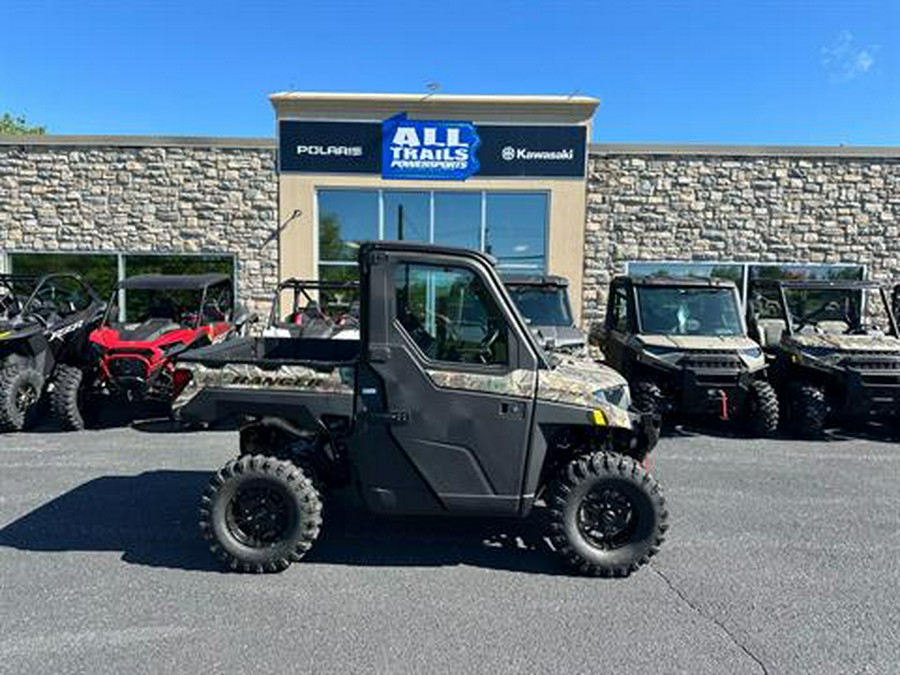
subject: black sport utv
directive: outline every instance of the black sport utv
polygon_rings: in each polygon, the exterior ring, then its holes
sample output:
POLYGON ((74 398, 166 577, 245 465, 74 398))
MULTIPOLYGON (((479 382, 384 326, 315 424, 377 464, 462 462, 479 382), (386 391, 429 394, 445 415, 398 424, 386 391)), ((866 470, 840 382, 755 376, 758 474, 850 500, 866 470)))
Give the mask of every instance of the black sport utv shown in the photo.
POLYGON ((555 551, 577 570, 590 575, 625 576, 647 562, 663 540, 668 515, 658 484, 641 463, 658 439, 658 420, 652 415, 628 412, 628 386, 618 373, 597 364, 554 366, 547 361, 499 278, 490 257, 474 251, 408 243, 374 242, 360 245, 360 339, 300 338, 246 338, 186 353, 178 364, 191 372, 191 380, 174 405, 178 416, 203 423, 228 418, 240 420, 240 456, 214 475, 200 505, 200 526, 214 553, 236 571, 275 572, 302 558, 320 533, 323 503, 332 488, 351 487, 372 511, 387 514, 527 517, 538 502, 547 507, 550 539, 555 551))
POLYGON ((660 413, 664 419, 690 416, 711 417, 740 422, 755 436, 770 436, 777 430, 779 418, 778 400, 774 389, 766 380, 766 362, 761 347, 748 337, 742 316, 737 288, 732 281, 694 277, 639 277, 619 276, 611 284, 605 321, 598 337, 608 363, 622 373, 630 382, 636 408, 660 413))
POLYGON ((503 277, 504 284, 520 312, 544 349, 566 353, 581 353, 586 345, 585 334, 576 326, 572 313, 568 293, 568 280, 563 277, 551 275, 518 275, 503 277))
POLYGON ((30 427, 36 422, 42 407, 44 393, 59 363, 79 364, 85 353, 88 335, 100 320, 105 306, 91 287, 76 275, 59 273, 42 276, 0 275, 0 431, 19 431, 30 427))
POLYGON ((858 426, 876 418, 896 425, 900 419, 900 342, 896 320, 887 291, 876 282, 844 280, 757 280, 749 287, 748 322, 773 362, 771 373, 790 425, 799 436, 820 437, 828 420, 838 426, 858 426))

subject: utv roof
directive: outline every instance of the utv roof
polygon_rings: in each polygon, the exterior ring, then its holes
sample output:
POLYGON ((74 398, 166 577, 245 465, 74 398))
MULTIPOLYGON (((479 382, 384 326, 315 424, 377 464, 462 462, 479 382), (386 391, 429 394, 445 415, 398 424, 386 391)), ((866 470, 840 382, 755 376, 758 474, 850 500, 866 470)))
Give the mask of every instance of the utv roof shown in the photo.
POLYGON ((378 240, 358 242, 361 256, 365 250, 384 250, 437 255, 444 254, 458 256, 465 256, 477 258, 492 266, 497 266, 497 259, 489 254, 472 249, 404 241, 378 240))
POLYGON ((712 277, 686 276, 637 276, 625 275, 615 278, 630 280, 633 285, 638 286, 680 287, 717 288, 736 288, 734 281, 712 277))
POLYGON ((200 290, 219 283, 232 280, 229 275, 218 273, 208 273, 193 275, 172 275, 154 274, 138 275, 121 281, 117 287, 121 289, 166 290, 200 290))
POLYGON ((820 290, 825 289, 880 289, 884 287, 882 283, 872 280, 844 280, 840 279, 830 280, 791 280, 769 279, 759 279, 751 281, 751 287, 758 286, 810 289, 820 290))
POLYGON ((507 286, 536 286, 534 287, 546 286, 567 287, 569 283, 565 277, 554 275, 544 275, 540 274, 524 275, 508 275, 504 274, 502 277, 503 283, 507 286))

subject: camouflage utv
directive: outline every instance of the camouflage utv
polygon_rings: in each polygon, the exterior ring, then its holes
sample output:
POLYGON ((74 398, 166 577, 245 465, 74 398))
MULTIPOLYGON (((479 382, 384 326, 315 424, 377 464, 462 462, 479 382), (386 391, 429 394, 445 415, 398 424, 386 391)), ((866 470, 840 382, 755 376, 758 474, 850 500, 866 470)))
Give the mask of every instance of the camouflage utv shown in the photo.
POLYGON ((657 416, 630 410, 628 385, 617 372, 596 363, 567 364, 546 356, 503 286, 491 258, 479 252, 405 242, 367 242, 359 246, 359 334, 354 340, 304 333, 234 340, 183 354, 178 362, 191 378, 174 405, 181 419, 210 423, 230 418, 240 426, 240 455, 214 474, 200 504, 200 527, 214 554, 234 571, 280 572, 312 548, 322 524, 323 505, 336 490, 350 489, 372 511, 380 514, 525 518, 539 513, 555 553, 578 574, 624 577, 647 563, 663 541, 668 513, 659 487, 643 461, 659 439, 657 416))
POLYGON ((838 426, 858 426, 872 420, 883 420, 895 425, 900 417, 900 340, 895 317, 887 291, 875 282, 842 280, 798 281, 758 280, 750 287, 747 323, 773 361, 772 377, 790 425, 799 436, 819 437, 829 421, 838 426))
POLYGON ((637 277, 620 276, 614 279, 611 286, 605 322, 595 333, 608 363, 625 375, 630 384, 635 406, 640 409, 661 414, 665 423, 687 417, 712 417, 740 423, 752 435, 766 437, 776 432, 779 420, 779 406, 775 391, 766 378, 766 360, 760 346, 749 337, 742 317, 737 289, 733 282, 709 278, 637 277))

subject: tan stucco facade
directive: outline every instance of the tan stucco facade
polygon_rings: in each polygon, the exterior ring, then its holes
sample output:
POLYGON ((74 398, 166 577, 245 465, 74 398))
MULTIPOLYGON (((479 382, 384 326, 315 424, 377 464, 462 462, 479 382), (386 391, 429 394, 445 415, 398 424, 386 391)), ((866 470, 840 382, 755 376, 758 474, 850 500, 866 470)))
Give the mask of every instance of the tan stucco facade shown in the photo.
MULTIPOLYGON (((471 178, 465 181, 386 180, 377 175, 344 174, 280 173, 279 178, 279 252, 281 277, 316 278, 318 263, 318 215, 316 211, 316 192, 325 188, 358 188, 398 190, 544 192, 549 195, 547 246, 547 272, 568 277, 573 310, 580 314, 583 281, 586 190, 585 178, 471 178)), ((471 121, 476 124, 541 125, 581 125, 587 128, 586 137, 590 140, 592 119, 599 100, 586 97, 532 96, 491 96, 336 94, 299 93, 274 94, 270 96, 278 120, 381 121, 404 111, 411 119, 471 121)))

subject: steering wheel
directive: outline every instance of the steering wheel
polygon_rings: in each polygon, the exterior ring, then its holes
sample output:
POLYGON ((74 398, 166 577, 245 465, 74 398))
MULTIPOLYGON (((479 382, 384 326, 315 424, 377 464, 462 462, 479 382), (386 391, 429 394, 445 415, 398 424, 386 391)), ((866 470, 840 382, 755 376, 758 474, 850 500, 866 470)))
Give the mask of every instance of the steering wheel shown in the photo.
POLYGON ((483 364, 489 364, 489 359, 493 356, 492 349, 493 346, 501 334, 501 328, 495 328, 480 342, 479 349, 479 358, 483 364))

